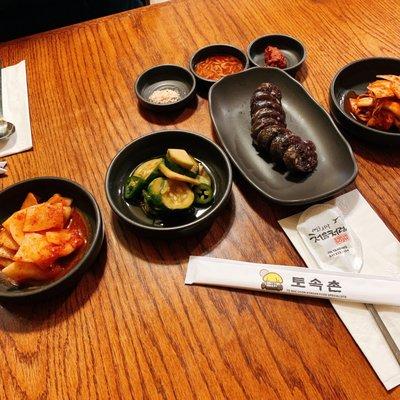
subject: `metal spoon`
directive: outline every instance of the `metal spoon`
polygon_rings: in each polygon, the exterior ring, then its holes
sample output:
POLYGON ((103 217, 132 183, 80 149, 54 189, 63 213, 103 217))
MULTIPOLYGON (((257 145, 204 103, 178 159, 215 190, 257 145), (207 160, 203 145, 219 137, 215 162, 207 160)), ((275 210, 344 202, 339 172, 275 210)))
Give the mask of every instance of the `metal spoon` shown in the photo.
POLYGON ((0 61, 0 141, 7 140, 15 131, 15 127, 12 123, 5 120, 4 121, 3 115, 2 94, 2 66, 0 61))
POLYGON ((378 326, 387 343, 398 363, 400 364, 400 351, 392 336, 381 318, 378 312, 372 304, 365 304, 366 308, 369 310, 378 326))

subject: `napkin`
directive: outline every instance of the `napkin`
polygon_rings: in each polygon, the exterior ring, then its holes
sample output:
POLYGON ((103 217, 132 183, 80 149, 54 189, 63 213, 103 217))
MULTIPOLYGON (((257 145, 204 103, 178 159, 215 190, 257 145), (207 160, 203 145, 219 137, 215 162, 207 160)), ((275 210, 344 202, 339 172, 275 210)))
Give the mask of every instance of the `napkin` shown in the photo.
MULTIPOLYGON (((357 189, 326 202, 338 206, 342 211, 348 224, 361 241, 363 250, 363 267, 360 273, 375 275, 386 275, 394 277, 400 277, 400 243, 390 231, 357 189)), ((348 303, 332 300, 332 305, 363 353, 388 391, 400 384, 400 367, 391 351, 371 314, 363 304, 348 303)), ((315 260, 304 244, 296 229, 300 214, 280 220, 279 223, 305 262, 308 267, 317 267, 315 260)), ((376 305, 376 309, 398 346, 400 347, 400 307, 376 305)))
POLYGON ((7 67, 2 69, 2 98, 4 119, 14 124, 17 130, 8 140, 0 141, 0 157, 7 156, 28 150, 32 148, 32 140, 29 111, 26 71, 25 60, 15 65, 7 67))
POLYGON ((7 170, 6 169, 7 162, 5 161, 0 161, 0 175, 6 174, 7 170))

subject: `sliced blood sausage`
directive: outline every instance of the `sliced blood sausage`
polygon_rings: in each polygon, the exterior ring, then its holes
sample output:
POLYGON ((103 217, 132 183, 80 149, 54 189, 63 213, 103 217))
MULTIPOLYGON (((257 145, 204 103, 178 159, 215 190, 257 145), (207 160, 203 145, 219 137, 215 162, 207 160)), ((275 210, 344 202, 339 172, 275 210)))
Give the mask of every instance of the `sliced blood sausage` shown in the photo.
POLYGON ((272 83, 268 82, 264 83, 262 83, 256 90, 256 92, 263 92, 268 93, 280 100, 281 100, 282 96, 281 89, 280 91, 279 87, 272 83))
POLYGON ((269 93, 265 92, 255 92, 252 97, 250 105, 252 110, 254 109, 256 104, 260 102, 263 102, 262 104, 264 105, 268 105, 269 104, 264 102, 268 102, 271 102, 276 103, 281 106, 281 100, 278 98, 269 93))
POLYGON ((314 143, 310 141, 302 141, 302 142, 294 144, 288 147, 285 153, 284 152, 283 160, 287 168, 292 171, 305 173, 306 172, 312 172, 316 168, 318 161, 317 155, 314 143))
POLYGON ((270 148, 270 154, 272 158, 276 161, 282 161, 283 156, 288 148, 293 145, 301 142, 302 140, 300 137, 294 134, 290 130, 286 130, 283 134, 276 136, 271 143, 270 148))
POLYGON ((252 103, 256 101, 265 100, 272 100, 280 103, 279 95, 277 96, 275 92, 272 95, 270 92, 260 91, 256 90, 252 96, 251 101, 252 103))
POLYGON ((281 113, 278 111, 273 110, 266 108, 262 108, 262 109, 258 111, 263 111, 263 112, 258 114, 260 115, 256 119, 255 117, 251 119, 251 121, 252 125, 256 124, 258 120, 259 121, 264 118, 271 118, 275 120, 277 124, 281 125, 279 124, 285 125, 285 114, 281 113))
POLYGON ((271 125, 261 130, 258 134, 256 138, 256 142, 259 148, 264 152, 268 153, 270 148, 270 145, 272 141, 277 135, 285 133, 286 129, 286 128, 280 125, 271 125))
POLYGON ((275 102, 277 105, 281 105, 281 103, 277 100, 271 97, 270 98, 259 100, 254 101, 251 105, 251 115, 255 114, 258 110, 265 108, 269 108, 271 102, 275 102))
POLYGON ((273 118, 261 118, 256 121, 252 126, 252 136, 253 138, 257 138, 259 132, 263 129, 269 126, 276 125, 280 125, 278 126, 286 127, 281 123, 273 118))
POLYGON ((274 101, 268 100, 265 102, 265 106, 263 108, 259 109, 252 114, 252 117, 258 117, 261 112, 262 114, 262 110, 266 109, 270 110, 274 110, 284 114, 283 108, 281 104, 281 103, 274 101))
POLYGON ((285 115, 283 111, 283 110, 276 109, 270 108, 261 108, 263 109, 259 109, 256 113, 255 112, 252 118, 252 124, 253 124, 258 120, 262 118, 271 118, 275 119, 280 123, 285 123, 285 115))
POLYGON ((306 173, 311 172, 317 167, 318 161, 315 145, 312 141, 304 141, 299 137, 286 128, 286 116, 281 103, 282 95, 281 90, 273 83, 267 82, 261 84, 253 93, 250 104, 251 112, 251 136, 261 152, 268 154, 276 161, 283 161, 287 168, 291 171, 306 173))

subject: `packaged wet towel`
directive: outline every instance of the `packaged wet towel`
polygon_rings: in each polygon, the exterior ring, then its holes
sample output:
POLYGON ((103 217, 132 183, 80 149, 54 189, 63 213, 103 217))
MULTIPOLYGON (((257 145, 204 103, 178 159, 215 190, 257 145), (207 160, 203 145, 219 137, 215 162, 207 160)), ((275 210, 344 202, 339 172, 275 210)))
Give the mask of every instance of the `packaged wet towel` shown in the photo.
POLYGON ((359 239, 348 225, 339 207, 328 204, 323 204, 310 207, 301 214, 297 226, 297 230, 308 250, 317 262, 318 267, 329 271, 352 272, 359 272, 362 267, 363 262, 362 257, 362 246, 359 239))
MULTIPOLYGON (((310 269, 318 268, 318 261, 306 243, 304 235, 315 235, 320 244, 328 239, 339 238, 336 248, 340 249, 340 242, 346 243, 349 236, 357 237, 362 246, 362 267, 359 274, 386 276, 392 278, 400 278, 400 243, 357 189, 324 203, 338 208, 345 221, 348 231, 336 231, 337 225, 326 227, 322 224, 311 224, 312 230, 305 229, 303 233, 299 229, 302 219, 302 213, 278 221, 294 246, 310 269)), ((391 389, 400 384, 400 367, 376 323, 373 316, 364 304, 349 303, 338 300, 331 300, 332 305, 354 339, 368 360, 387 390, 391 389)), ((400 346, 400 307, 376 305, 376 309, 397 345, 400 346)), ((354 263, 350 266, 354 269, 358 264, 356 254, 353 259, 354 263)), ((357 243, 351 248, 356 250, 357 243)))

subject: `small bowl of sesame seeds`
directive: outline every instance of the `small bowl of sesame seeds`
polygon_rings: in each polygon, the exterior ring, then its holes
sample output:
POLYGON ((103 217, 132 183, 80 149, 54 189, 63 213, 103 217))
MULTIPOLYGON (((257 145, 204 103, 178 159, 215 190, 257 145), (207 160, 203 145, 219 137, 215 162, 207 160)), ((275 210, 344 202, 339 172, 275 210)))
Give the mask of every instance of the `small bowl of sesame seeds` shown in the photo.
POLYGON ((152 111, 167 112, 175 111, 183 108, 189 104, 194 98, 196 94, 196 81, 194 75, 187 69, 177 65, 166 64, 153 67, 143 72, 137 79, 135 85, 135 91, 139 101, 140 105, 152 111))

